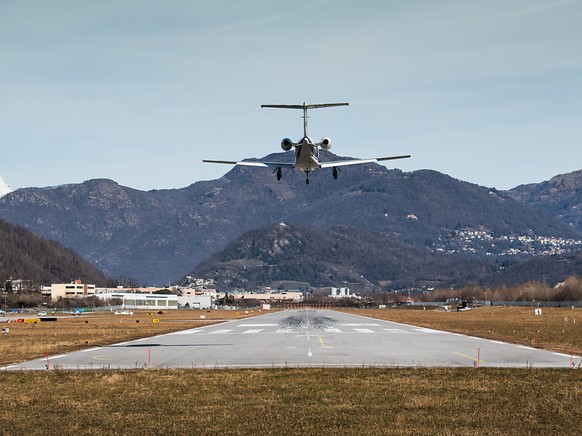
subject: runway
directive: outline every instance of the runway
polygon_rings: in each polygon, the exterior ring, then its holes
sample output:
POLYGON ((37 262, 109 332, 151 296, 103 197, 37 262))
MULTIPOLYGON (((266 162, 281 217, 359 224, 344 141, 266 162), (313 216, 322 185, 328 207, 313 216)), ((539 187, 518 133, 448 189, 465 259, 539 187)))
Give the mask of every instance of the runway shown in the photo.
MULTIPOLYGON (((147 338, 45 358, 0 368, 4 370, 40 370, 53 369, 71 369, 198 368, 318 367, 511 367, 519 368, 534 367, 568 368, 571 364, 569 355, 489 340, 326 310, 303 309, 285 311, 147 338)), ((580 356, 574 356, 575 363, 580 363, 580 356)))

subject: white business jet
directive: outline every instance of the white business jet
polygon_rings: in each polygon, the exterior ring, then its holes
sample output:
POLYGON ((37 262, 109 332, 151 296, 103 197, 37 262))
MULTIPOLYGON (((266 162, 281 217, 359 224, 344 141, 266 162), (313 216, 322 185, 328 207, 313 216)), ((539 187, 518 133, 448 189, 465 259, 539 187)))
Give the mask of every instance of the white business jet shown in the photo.
POLYGON ((320 168, 332 168, 333 179, 337 179, 339 167, 351 165, 363 164, 396 159, 410 158, 410 155, 405 155, 364 159, 347 160, 323 162, 319 162, 319 148, 326 150, 331 149, 331 140, 327 137, 318 142, 314 142, 308 137, 307 128, 308 121, 307 110, 312 109, 341 106, 348 106, 350 103, 338 103, 308 104, 304 103, 301 105, 261 105, 262 108, 303 109, 304 131, 303 137, 295 144, 290 138, 284 138, 281 142, 281 148, 285 151, 289 151, 294 147, 295 163, 267 162, 245 161, 235 161, 213 160, 204 159, 203 162, 255 167, 272 168, 276 174, 277 180, 280 180, 282 176, 282 168, 295 168, 306 172, 306 183, 309 184, 309 175, 311 171, 320 168))

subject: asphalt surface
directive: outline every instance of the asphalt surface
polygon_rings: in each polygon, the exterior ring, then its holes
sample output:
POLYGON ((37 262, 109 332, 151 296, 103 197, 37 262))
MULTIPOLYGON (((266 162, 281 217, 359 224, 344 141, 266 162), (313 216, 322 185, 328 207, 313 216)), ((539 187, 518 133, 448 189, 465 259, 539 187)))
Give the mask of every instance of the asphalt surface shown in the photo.
MULTIPOLYGON (((152 337, 113 345, 90 349, 8 366, 0 369, 7 370, 39 370, 54 369, 210 368, 295 367, 368 367, 546 367, 567 368, 571 365, 569 355, 489 340, 326 310, 303 309, 285 311, 152 337)), ((581 358, 575 355, 574 363, 579 365, 581 358)))

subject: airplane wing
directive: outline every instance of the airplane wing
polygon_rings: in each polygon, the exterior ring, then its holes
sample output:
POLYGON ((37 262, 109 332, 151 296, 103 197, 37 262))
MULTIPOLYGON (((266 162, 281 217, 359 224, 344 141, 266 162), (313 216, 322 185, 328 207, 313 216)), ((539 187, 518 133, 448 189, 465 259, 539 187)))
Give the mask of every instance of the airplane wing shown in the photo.
POLYGON ((284 163, 268 162, 246 161, 235 161, 213 160, 203 159, 203 162, 208 163, 231 164, 229 165, 244 166, 258 167, 269 168, 293 168, 295 164, 291 163, 284 163))
POLYGON ((336 167, 353 165, 371 163, 375 163, 380 161, 402 159, 411 157, 411 155, 402 155, 400 156, 380 157, 376 158, 366 159, 359 159, 338 161, 320 162, 319 167, 322 168, 329 168, 336 167))

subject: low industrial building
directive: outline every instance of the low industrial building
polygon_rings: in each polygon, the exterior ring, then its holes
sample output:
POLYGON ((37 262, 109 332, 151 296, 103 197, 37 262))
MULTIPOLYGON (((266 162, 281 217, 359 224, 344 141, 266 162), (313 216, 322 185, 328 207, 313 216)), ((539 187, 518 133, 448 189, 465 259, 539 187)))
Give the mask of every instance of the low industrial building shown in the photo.
POLYGON ((214 305, 213 297, 209 295, 191 295, 189 296, 178 296, 177 300, 179 307, 183 308, 198 309, 211 309, 214 305))
POLYGON ((97 297, 105 301, 116 300, 121 300, 121 309, 131 309, 136 310, 140 309, 149 310, 153 310, 178 309, 178 296, 171 294, 152 294, 130 293, 112 292, 114 293, 106 293, 98 294, 97 297))

